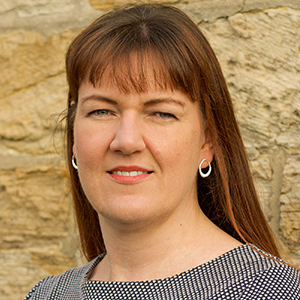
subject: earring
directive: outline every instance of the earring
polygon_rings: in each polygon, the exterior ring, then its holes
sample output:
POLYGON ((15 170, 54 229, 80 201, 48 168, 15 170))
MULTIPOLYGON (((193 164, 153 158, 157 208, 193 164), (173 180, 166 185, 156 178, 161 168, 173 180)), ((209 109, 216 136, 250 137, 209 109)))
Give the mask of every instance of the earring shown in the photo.
POLYGON ((206 178, 207 177, 211 174, 212 168, 210 161, 206 159, 204 159, 200 162, 199 169, 199 174, 200 174, 202 178, 206 178), (209 168, 207 172, 207 173, 204 174, 202 171, 202 165, 204 161, 205 163, 205 160, 208 164, 209 168))
POLYGON ((77 153, 73 153, 71 161, 72 163, 72 167, 73 165, 74 169, 78 170, 78 167, 75 162, 75 154, 77 153))

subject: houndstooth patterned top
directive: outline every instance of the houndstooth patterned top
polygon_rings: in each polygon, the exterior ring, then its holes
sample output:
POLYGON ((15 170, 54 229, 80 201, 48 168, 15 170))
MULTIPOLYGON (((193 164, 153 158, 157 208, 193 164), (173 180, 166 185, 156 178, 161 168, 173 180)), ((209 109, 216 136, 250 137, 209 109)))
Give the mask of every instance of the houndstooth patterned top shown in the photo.
POLYGON ((82 267, 76 268, 59 275, 47 277, 35 285, 25 298, 25 300, 44 300, 48 299, 71 300, 97 299, 114 300, 135 300, 139 299, 162 300, 188 299, 193 300, 223 300, 227 299, 234 300, 256 299, 280 300, 278 299, 300 300, 300 272, 295 269, 280 262, 268 258, 252 249, 249 245, 242 245, 207 263, 169 278, 149 281, 129 282, 105 282, 88 280, 91 273, 104 255, 101 255, 82 267))

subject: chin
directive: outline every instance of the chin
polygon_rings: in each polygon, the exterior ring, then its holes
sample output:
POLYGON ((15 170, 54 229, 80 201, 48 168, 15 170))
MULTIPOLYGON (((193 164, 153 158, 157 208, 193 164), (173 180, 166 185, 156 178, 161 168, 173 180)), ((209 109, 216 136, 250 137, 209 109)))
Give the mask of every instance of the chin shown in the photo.
POLYGON ((108 214, 110 215, 99 214, 100 223, 101 225, 103 221, 105 222, 109 222, 109 224, 114 226, 120 230, 133 230, 137 231, 139 228, 144 230, 146 226, 147 227, 151 225, 149 224, 153 224, 153 218, 151 218, 151 216, 140 213, 142 212, 132 211, 127 211, 129 212, 125 212, 117 214, 108 214))
POLYGON ((99 216, 100 222, 105 220, 112 224, 127 226, 131 226, 140 224, 151 223, 157 214, 153 211, 152 211, 150 206, 145 199, 141 199, 141 197, 137 197, 140 199, 134 199, 134 197, 125 197, 125 196, 120 199, 115 199, 104 208, 104 207, 99 208, 95 207, 96 211, 97 211, 99 216))

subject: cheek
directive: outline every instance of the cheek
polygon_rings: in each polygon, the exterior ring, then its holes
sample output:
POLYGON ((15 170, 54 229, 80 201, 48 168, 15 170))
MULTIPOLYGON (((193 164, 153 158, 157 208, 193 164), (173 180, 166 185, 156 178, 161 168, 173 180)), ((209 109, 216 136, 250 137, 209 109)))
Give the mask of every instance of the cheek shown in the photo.
POLYGON ((158 161, 159 161, 175 174, 181 173, 186 173, 187 169, 192 170, 198 165, 200 157, 201 147, 201 139, 199 131, 187 128, 178 130, 175 132, 161 134, 153 138, 155 142, 155 147, 151 146, 151 142, 148 143, 148 147, 158 161))
POLYGON ((103 152, 107 150, 109 147, 112 136, 113 135, 108 133, 110 132, 104 128, 100 129, 92 126, 87 126, 79 122, 74 128, 74 146, 76 153, 77 159, 83 163, 87 163, 92 162, 98 157, 99 158, 103 152))

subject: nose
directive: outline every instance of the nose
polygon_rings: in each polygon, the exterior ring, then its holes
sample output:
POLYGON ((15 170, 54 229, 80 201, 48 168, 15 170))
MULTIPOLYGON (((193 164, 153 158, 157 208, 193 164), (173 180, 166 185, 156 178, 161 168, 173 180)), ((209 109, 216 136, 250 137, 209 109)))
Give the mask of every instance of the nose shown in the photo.
POLYGON ((143 138, 141 122, 138 116, 131 112, 128 112, 123 115, 120 120, 117 127, 114 138, 110 144, 110 148, 112 151, 121 153, 124 155, 130 155, 134 153, 143 151, 146 146, 143 138))

